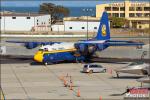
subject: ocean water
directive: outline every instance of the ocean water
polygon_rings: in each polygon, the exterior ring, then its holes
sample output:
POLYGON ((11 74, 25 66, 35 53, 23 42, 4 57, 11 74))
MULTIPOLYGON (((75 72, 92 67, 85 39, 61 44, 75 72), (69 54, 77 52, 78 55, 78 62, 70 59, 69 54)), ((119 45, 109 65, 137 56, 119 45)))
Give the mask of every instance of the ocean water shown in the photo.
MULTIPOLYGON (((88 16, 86 15, 91 16, 95 16, 96 14, 96 8, 94 7, 68 7, 70 11, 69 17, 70 16, 75 17, 84 16, 88 16), (92 9, 92 11, 87 11, 89 12, 83 10, 86 9, 92 9)), ((39 7, 4 7, 0 9, 0 11, 5 11, 20 12, 22 13, 27 12, 34 13, 38 13, 39 9, 39 7)))

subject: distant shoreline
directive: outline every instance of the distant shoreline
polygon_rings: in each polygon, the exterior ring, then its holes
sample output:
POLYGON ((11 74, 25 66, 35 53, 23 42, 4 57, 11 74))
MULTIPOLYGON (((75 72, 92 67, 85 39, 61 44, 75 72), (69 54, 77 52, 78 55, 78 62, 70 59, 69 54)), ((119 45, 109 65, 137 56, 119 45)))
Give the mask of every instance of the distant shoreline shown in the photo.
MULTIPOLYGON (((86 16, 88 14, 90 16, 96 16, 96 7, 67 7, 70 11, 70 15, 68 16, 77 17, 82 16, 86 16), (83 9, 86 9, 84 8, 88 8, 93 10, 91 14, 91 12, 89 13, 83 11, 83 9)), ((39 9, 39 7, 1 7, 1 10, 0 11, 7 11, 21 13, 38 13, 39 9)))

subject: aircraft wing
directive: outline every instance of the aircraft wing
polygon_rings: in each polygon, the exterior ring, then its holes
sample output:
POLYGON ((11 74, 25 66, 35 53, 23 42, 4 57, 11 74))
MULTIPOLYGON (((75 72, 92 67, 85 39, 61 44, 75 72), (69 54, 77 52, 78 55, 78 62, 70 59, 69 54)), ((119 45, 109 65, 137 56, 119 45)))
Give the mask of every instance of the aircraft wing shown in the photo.
POLYGON ((141 46, 145 44, 141 42, 125 41, 119 41, 113 40, 115 41, 109 40, 111 41, 107 41, 106 44, 106 45, 111 46, 141 46))
POLYGON ((133 43, 133 41, 123 40, 109 40, 109 42, 124 42, 133 43))
POLYGON ((45 45, 51 45, 55 43, 62 43, 60 42, 37 42, 33 41, 35 42, 31 41, 30 42, 28 41, 7 41, 5 42, 14 43, 19 43, 24 45, 24 47, 26 47, 28 49, 32 49, 38 47, 36 46, 45 45))

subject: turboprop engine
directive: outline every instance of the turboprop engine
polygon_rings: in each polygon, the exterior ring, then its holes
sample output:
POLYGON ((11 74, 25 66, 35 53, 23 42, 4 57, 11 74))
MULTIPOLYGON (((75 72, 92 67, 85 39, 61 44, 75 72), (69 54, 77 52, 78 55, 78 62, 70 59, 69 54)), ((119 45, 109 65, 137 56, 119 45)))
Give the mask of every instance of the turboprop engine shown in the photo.
POLYGON ((96 45, 92 44, 75 44, 75 47, 80 54, 83 55, 90 55, 94 53, 97 49, 96 45))

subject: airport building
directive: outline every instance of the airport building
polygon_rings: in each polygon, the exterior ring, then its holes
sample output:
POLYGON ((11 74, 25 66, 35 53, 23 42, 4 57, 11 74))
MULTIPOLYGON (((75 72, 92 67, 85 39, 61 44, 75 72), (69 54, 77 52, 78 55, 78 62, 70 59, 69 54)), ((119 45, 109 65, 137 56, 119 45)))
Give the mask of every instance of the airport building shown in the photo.
POLYGON ((52 31, 59 32, 63 31, 64 32, 88 32, 86 31, 91 32, 97 32, 98 28, 100 23, 99 24, 99 19, 95 19, 95 17, 92 17, 88 16, 88 20, 87 21, 87 16, 83 16, 79 17, 68 17, 64 18, 62 23, 57 23, 59 24, 52 25, 52 31))
POLYGON ((27 13, 6 13, 8 14, 4 13, 1 13, 0 19, 1 25, 1 31, 3 32, 7 32, 12 31, 10 32, 26 31, 49 31, 51 30, 50 25, 51 27, 51 16, 49 15, 35 14, 31 13, 33 14, 27 13))
POLYGON ((132 2, 128 0, 123 1, 125 2, 119 2, 108 4, 102 4, 96 5, 96 17, 99 18, 102 16, 103 11, 107 11, 110 17, 119 17, 126 18, 129 22, 129 27, 132 28, 142 29, 149 28, 150 26, 149 27, 150 19, 150 3, 148 2, 132 2))

